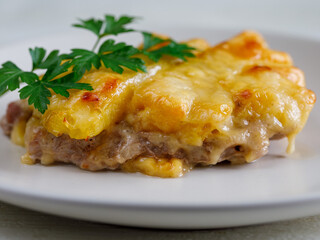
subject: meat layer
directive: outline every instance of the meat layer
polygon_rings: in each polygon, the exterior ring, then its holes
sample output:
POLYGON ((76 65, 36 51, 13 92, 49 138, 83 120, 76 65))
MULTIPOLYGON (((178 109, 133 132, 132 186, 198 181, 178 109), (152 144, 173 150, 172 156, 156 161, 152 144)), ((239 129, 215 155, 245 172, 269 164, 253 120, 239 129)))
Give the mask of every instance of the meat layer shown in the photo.
POLYGON ((51 164, 55 162, 59 162, 72 163, 84 169, 95 171, 106 169, 118 169, 126 162, 141 157, 152 157, 158 159, 164 158, 169 159, 175 158, 183 160, 187 166, 193 166, 198 164, 205 165, 211 165, 228 159, 231 163, 242 163, 254 160, 266 154, 269 143, 269 138, 276 134, 265 131, 264 126, 252 125, 248 128, 239 129, 231 136, 226 136, 216 131, 199 146, 189 145, 181 142, 174 136, 157 132, 138 132, 124 120, 113 127, 111 131, 105 131, 94 137, 81 140, 71 138, 65 134, 57 137, 47 131, 41 124, 39 119, 35 116, 31 117, 29 108, 23 108, 25 103, 22 100, 9 105, 5 119, 10 119, 10 121, 3 121, 2 127, 9 136, 12 128, 12 124, 18 121, 20 117, 29 114, 29 119, 25 119, 27 122, 25 136, 25 143, 27 150, 27 161, 36 162, 38 161, 45 165, 51 164), (20 109, 19 114, 12 116, 8 116, 17 109, 20 109))

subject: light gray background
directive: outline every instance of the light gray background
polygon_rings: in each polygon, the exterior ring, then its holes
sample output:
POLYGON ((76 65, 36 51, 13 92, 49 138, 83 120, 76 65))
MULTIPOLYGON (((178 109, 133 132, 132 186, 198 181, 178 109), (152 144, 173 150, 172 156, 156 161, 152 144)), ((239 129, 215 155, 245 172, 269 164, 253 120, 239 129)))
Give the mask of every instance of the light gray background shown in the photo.
MULTIPOLYGON (((201 25, 205 27, 231 28, 237 30, 250 29, 263 30, 320 38, 320 1, 314 0, 271 0, 261 1, 255 0, 221 1, 198 0, 194 1, 162 0, 153 1, 141 0, 128 1, 122 0, 92 0, 88 1, 62 0, 51 1, 31 0, 0 0, 0 47, 10 44, 47 35, 72 31, 70 25, 74 23, 76 18, 87 18, 93 16, 101 16, 106 13, 119 14, 125 14, 144 17, 139 26, 143 29, 153 29, 157 26, 170 26, 171 24, 185 26, 197 26, 201 25)), ((4 203, 0 203, 0 239, 167 239, 270 239, 320 239, 320 216, 313 217, 278 223, 240 228, 216 230, 194 231, 160 231, 118 227, 109 225, 91 223, 51 216, 15 207, 4 203)))
POLYGON ((87 1, 75 0, 0 0, 0 45, 26 39, 33 38, 58 32, 65 32, 70 31, 70 25, 78 18, 85 18, 95 16, 101 16, 106 13, 119 14, 126 14, 144 17, 140 24, 141 28, 153 28, 158 25, 169 25, 197 26, 231 28, 242 30, 247 29, 269 30, 270 31, 320 37, 320 1, 316 0, 267 0, 263 1, 257 0, 211 0, 132 0, 91 0, 87 1))

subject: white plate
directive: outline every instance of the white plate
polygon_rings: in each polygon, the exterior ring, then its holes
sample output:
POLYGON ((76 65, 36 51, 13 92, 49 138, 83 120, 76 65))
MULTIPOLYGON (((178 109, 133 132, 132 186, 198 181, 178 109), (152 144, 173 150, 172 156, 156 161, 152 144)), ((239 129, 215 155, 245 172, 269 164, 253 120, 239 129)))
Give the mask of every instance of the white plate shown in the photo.
MULTIPOLYGON (((101 222, 142 227, 171 228, 208 228, 227 227, 262 223, 320 214, 320 159, 319 104, 316 105, 305 128, 299 135, 296 142, 296 152, 289 156, 284 155, 286 140, 272 143, 270 154, 253 163, 239 166, 222 165, 209 168, 197 169, 179 179, 163 179, 136 174, 129 174, 118 172, 88 172, 69 165, 59 165, 47 167, 38 165, 31 166, 20 164, 20 157, 25 150, 11 144, 8 139, 1 135, 0 140, 0 200, 28 208, 59 215, 101 222)), ((320 82, 320 41, 266 33, 266 37, 272 48, 289 52, 293 57, 297 66, 305 71, 308 86, 319 96, 320 82)), ((82 31, 80 35, 63 35, 17 44, 0 49, 0 63, 10 58, 25 68, 30 66, 27 48, 34 45, 55 48, 68 49, 77 46, 89 46, 94 39, 85 37, 86 33, 82 31)), ((167 30, 179 39, 194 37, 203 37, 214 43, 224 40, 238 32, 207 29, 180 29, 167 30)), ((0 99, 0 114, 4 113, 7 103, 17 95, 11 94, 0 99)))

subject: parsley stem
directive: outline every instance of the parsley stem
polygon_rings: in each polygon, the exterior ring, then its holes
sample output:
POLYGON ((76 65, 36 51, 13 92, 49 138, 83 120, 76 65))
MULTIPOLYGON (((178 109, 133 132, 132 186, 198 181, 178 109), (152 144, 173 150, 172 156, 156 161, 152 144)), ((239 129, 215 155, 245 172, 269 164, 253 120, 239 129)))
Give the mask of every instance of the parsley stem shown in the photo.
POLYGON ((98 38, 95 43, 92 49, 92 52, 94 52, 99 43, 101 39, 101 37, 98 37, 98 38))
POLYGON ((1 96, 8 92, 10 90, 8 89, 4 89, 6 90, 1 90, 0 92, 0 96, 1 96))

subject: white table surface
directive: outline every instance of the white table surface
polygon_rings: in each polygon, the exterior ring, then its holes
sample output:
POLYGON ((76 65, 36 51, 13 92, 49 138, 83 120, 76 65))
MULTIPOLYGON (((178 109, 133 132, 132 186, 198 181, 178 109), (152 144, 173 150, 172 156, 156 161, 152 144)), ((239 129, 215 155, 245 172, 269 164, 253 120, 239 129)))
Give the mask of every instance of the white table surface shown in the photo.
POLYGON ((263 225, 236 228, 209 230, 195 230, 189 231, 179 230, 173 231, 133 228, 129 228, 111 225, 93 223, 52 216, 16 207, 2 203, 0 203, 0 239, 20 239, 27 240, 42 239, 49 240, 66 239, 87 240, 106 239, 119 240, 125 239, 136 240, 140 239, 157 240, 207 240, 211 239, 218 240, 235 240, 239 239, 244 240, 288 240, 293 240, 297 239, 306 240, 320 239, 320 216, 304 218, 295 220, 263 225))
MULTIPOLYGON (((264 30, 320 38, 320 1, 314 0, 270 0, 266 1, 250 0, 233 1, 229 0, 222 1, 198 0, 189 1, 167 0, 156 1, 138 0, 131 1, 117 0, 112 1, 102 0, 79 1, 71 0, 58 0, 54 1, 36 0, 0 0, 0 47, 17 42, 59 32, 67 32, 76 18, 87 18, 93 16, 101 16, 106 13, 119 14, 125 14, 144 17, 139 27, 146 29, 151 29, 155 26, 173 24, 187 26, 196 26, 232 28, 237 30, 248 29, 264 30)), ((0 240, 5 239, 153 239, 244 239, 248 240, 253 239, 320 239, 320 216, 309 217, 295 220, 263 225, 227 229, 192 231, 173 231, 127 228, 116 226, 86 222, 53 216, 24 209, 0 202, 0 240)))

